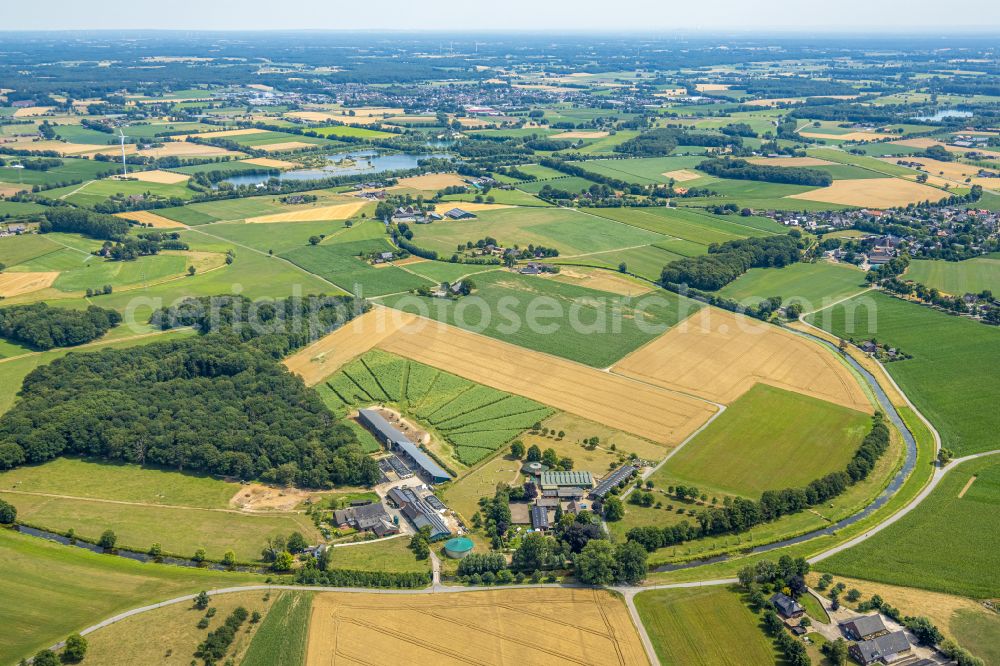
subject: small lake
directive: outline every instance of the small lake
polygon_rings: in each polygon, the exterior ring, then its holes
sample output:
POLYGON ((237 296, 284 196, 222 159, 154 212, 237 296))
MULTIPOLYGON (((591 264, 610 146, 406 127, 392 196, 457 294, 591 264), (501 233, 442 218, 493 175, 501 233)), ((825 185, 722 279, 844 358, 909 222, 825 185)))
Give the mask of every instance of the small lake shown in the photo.
POLYGON ((975 115, 971 112, 955 109, 945 109, 937 111, 934 115, 913 117, 912 116, 911 120, 930 122, 937 122, 953 118, 969 118, 975 115))
MULTIPOLYGON (((434 158, 449 158, 448 154, 440 153, 414 154, 400 153, 382 155, 373 149, 327 155, 328 166, 318 168, 300 169, 283 172, 276 177, 280 180, 300 181, 305 180, 318 180, 332 177, 362 174, 376 174, 390 171, 412 169, 419 166, 419 161, 434 158)), ((256 185, 266 183, 271 176, 258 174, 233 175, 224 181, 235 186, 256 185)))

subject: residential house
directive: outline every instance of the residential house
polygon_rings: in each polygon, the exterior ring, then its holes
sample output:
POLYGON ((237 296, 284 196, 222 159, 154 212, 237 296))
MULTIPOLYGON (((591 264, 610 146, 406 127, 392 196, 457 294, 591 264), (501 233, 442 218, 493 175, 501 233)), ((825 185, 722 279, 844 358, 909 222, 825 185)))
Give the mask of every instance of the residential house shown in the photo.
POLYGON ((879 613, 874 615, 860 616, 840 623, 840 628, 847 638, 854 641, 860 641, 869 640, 889 633, 879 613))
POLYGON ((782 593, 777 593, 771 597, 770 602, 780 614, 785 618, 797 618, 801 616, 805 613, 805 609, 796 601, 790 597, 782 593))
POLYGON ((900 630, 853 644, 849 649, 850 656, 863 666, 875 663, 890 664, 906 657, 911 652, 912 647, 907 638, 904 631, 900 630))

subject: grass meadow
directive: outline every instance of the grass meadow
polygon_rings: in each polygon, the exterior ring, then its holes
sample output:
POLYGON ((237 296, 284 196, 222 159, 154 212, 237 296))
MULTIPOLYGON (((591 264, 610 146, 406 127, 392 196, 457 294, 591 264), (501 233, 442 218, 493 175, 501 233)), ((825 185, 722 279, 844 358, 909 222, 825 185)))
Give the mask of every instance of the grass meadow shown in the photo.
POLYGON ((820 261, 815 263, 797 263, 781 268, 752 268, 736 280, 717 291, 718 295, 733 299, 745 304, 753 304, 773 296, 781 296, 785 304, 798 301, 803 304, 805 311, 814 310, 866 289, 863 272, 853 267, 820 261))
POLYGON ((818 568, 837 574, 898 585, 933 590, 977 598, 995 598, 1000 596, 1000 579, 995 575, 1000 565, 995 538, 1000 531, 1000 514, 996 509, 1000 501, 1000 461, 995 455, 964 463, 950 470, 932 494, 912 512, 865 542, 825 560, 818 568), (975 481, 965 489, 972 477, 975 481))
POLYGON ((996 448, 994 435, 1000 428, 1000 416, 995 409, 994 398, 1000 391, 1000 331, 993 327, 878 293, 868 293, 816 313, 809 318, 810 322, 846 339, 863 340, 875 338, 911 354, 913 358, 890 363, 886 366, 889 373, 920 410, 935 426, 942 437, 944 446, 953 449, 959 456, 996 448))
POLYGON ((722 586, 700 588, 659 590, 638 593, 635 598, 635 604, 659 659, 663 664, 674 664, 714 666, 774 666, 779 660, 774 646, 759 625, 759 619, 742 601, 734 589, 722 586))
POLYGON ((978 293, 984 290, 990 290, 1000 295, 1000 253, 958 262, 953 262, 934 260, 918 260, 912 261, 904 277, 949 294, 960 295, 967 293, 978 293))

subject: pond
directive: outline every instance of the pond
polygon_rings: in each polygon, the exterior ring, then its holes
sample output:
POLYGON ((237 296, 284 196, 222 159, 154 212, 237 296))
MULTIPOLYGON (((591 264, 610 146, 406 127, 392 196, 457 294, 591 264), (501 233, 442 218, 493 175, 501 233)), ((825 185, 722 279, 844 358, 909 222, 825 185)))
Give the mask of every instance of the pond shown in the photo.
POLYGON ((930 122, 937 122, 952 118, 968 118, 974 115, 972 112, 955 109, 942 109, 931 115, 927 116, 922 116, 912 117, 911 120, 930 122))
MULTIPOLYGON (((409 153, 381 154, 374 150, 362 150, 358 151, 333 154, 325 156, 330 165, 317 168, 300 169, 283 172, 276 177, 280 180, 318 180, 332 177, 362 174, 376 174, 384 172, 417 168, 419 161, 434 158, 449 158, 448 154, 440 153, 414 154, 409 153)), ((245 174, 231 176, 224 181, 235 186, 256 185, 266 183, 272 176, 261 174, 245 174)))

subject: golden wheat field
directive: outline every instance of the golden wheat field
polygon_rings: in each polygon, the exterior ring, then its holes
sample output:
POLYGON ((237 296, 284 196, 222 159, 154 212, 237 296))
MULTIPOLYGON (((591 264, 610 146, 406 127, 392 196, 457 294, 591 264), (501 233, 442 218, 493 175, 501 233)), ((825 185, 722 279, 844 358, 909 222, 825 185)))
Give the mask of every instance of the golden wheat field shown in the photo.
POLYGON ((138 151, 139 155, 146 157, 187 157, 191 156, 210 157, 226 155, 235 156, 243 155, 226 149, 210 145, 193 143, 184 141, 167 141, 162 146, 138 151))
POLYGON ((183 174, 160 170, 152 170, 148 171, 139 171, 129 174, 130 177, 143 182, 166 184, 177 184, 185 182, 190 179, 190 176, 183 174))
POLYGON ((704 308, 658 338, 625 358, 612 368, 612 372, 666 388, 687 392, 726 404, 730 403, 759 382, 812 396, 861 411, 871 412, 872 408, 864 392, 846 366, 830 352, 804 338, 750 318, 714 308, 704 308))
POLYGON ((151 226, 155 228, 187 228, 184 224, 161 216, 149 211, 128 211, 130 212, 119 213, 115 214, 116 216, 151 226))
POLYGON ((949 196, 947 192, 936 188, 897 178, 872 178, 870 179, 856 179, 836 180, 829 186, 791 195, 785 198, 798 199, 880 209, 906 205, 912 203, 918 203, 927 200, 934 202, 949 196))
POLYGON ((257 146, 258 149, 270 153, 299 150, 313 147, 313 144, 297 141, 290 141, 288 142, 284 142, 257 146))
POLYGON ((527 397, 547 405, 668 446, 676 445, 716 413, 715 406, 693 397, 527 349, 423 318, 383 339, 376 346, 384 350, 446 371, 494 388, 527 397))
POLYGON ((602 138, 608 136, 610 132, 604 131, 593 131, 578 130, 565 132, 555 135, 550 138, 557 139, 593 139, 602 138))
POLYGON ((8 298, 36 291, 50 287, 58 276, 60 272, 5 272, 0 274, 0 296, 8 298))
POLYGON ((438 190, 453 186, 464 186, 465 182, 461 177, 454 173, 437 173, 399 179, 397 185, 401 187, 426 190, 438 190))
POLYGON ((247 223, 304 222, 311 221, 338 220, 347 219, 361 210, 369 202, 366 200, 329 205, 301 208, 287 212, 254 217, 245 219, 247 223))
POLYGON ((377 307, 317 341, 284 360, 284 364, 293 373, 302 377, 307 386, 313 386, 332 374, 347 362, 371 349, 381 340, 393 334, 406 324, 414 320, 414 316, 398 311, 377 307))
POLYGON ((532 589, 424 595, 351 594, 325 593, 314 597, 308 635, 306 666, 325 666, 335 664, 471 664, 524 666, 570 664, 602 666, 631 666, 649 663, 624 603, 604 590, 532 589))

